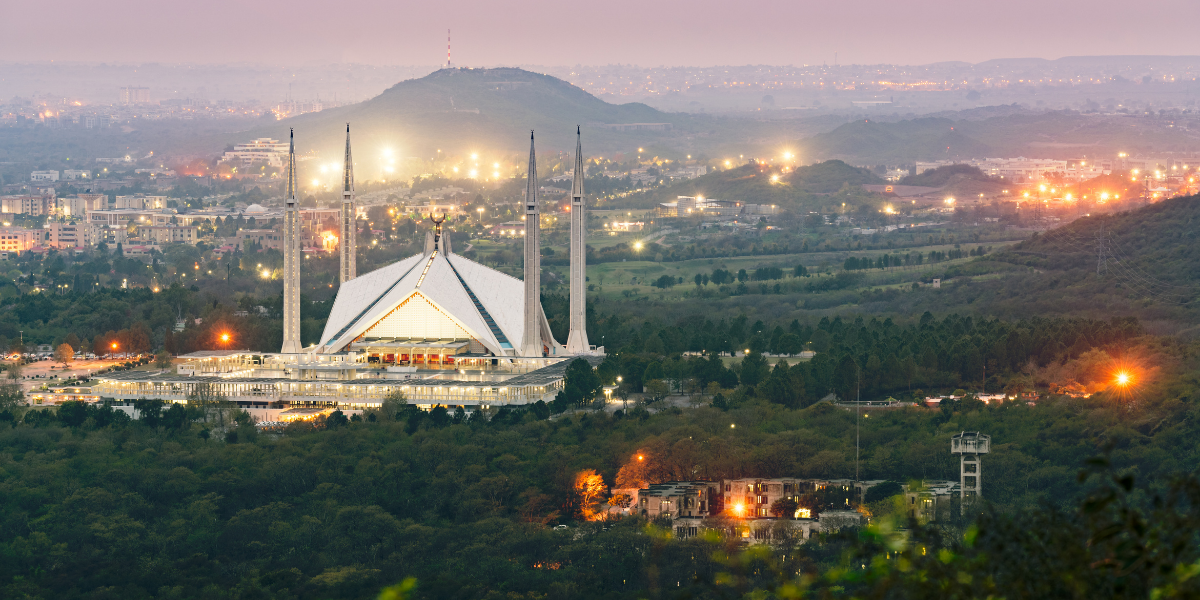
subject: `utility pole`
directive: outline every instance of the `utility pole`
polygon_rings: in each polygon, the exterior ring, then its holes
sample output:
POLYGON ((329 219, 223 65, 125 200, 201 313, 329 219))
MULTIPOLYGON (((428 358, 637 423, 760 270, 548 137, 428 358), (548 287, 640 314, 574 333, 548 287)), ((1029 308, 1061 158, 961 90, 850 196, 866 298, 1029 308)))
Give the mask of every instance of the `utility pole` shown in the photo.
POLYGON ((860 446, 861 398, 861 367, 856 365, 857 378, 856 379, 856 474, 855 483, 859 482, 860 478, 860 446))

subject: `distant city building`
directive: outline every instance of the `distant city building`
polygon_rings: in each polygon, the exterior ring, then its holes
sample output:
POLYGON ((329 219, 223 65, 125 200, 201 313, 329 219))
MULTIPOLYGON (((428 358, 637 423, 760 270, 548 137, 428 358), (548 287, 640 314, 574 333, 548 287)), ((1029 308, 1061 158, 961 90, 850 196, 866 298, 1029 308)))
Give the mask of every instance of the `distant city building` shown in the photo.
POLYGON ((49 182, 58 181, 60 178, 60 173, 56 170, 52 170, 48 171, 33 171, 31 174, 31 181, 38 182, 49 182))
POLYGON ((138 210, 151 209, 161 209, 166 208, 167 196, 148 196, 140 194, 129 196, 116 196, 114 209, 134 209, 138 210))
POLYGON ((86 219, 88 211, 108 209, 108 200, 106 195, 102 194, 90 194, 86 193, 75 196, 58 198, 58 207, 60 214, 66 217, 74 217, 86 219))
POLYGON ((85 248, 93 245, 93 228, 85 223, 66 223, 51 221, 45 225, 46 243, 48 247, 60 249, 85 248))
POLYGON ((1066 179, 1075 180, 1085 180, 1111 173, 1111 163, 1091 162, 1084 160, 1071 161, 1048 159, 1018 158, 993 158, 958 161, 915 162, 915 173, 920 174, 940 167, 958 164, 964 164, 978 168, 986 175, 1017 183, 1036 183, 1046 180, 1048 176, 1057 174, 1066 179))
POLYGON ((268 249, 281 250, 283 246, 283 237, 281 233, 274 229, 243 229, 238 232, 236 237, 237 243, 237 249, 244 251, 248 243, 253 243, 258 245, 262 249, 268 249))
POLYGON ((62 173, 62 180, 76 180, 91 179, 91 170, 64 170, 62 173))
POLYGON ((644 222, 614 222, 610 223, 604 223, 605 227, 614 232, 631 232, 642 231, 644 228, 644 222))
POLYGON ((120 89, 119 99, 120 103, 125 105, 136 104, 145 104, 150 102, 149 95, 149 88, 145 87, 139 87, 127 86, 120 89))
POLYGON ((226 151, 220 161, 224 163, 235 163, 243 165, 258 163, 266 163, 267 166, 283 167, 290 145, 271 138, 258 138, 249 142, 235 145, 233 150, 226 151))
POLYGON ((11 214, 26 214, 35 216, 48 214, 55 209, 57 205, 56 198, 50 194, 27 194, 29 195, 6 196, 0 198, 0 212, 11 214))
POLYGON ((186 226, 156 225, 156 226, 139 227, 139 236, 157 244, 182 243, 193 245, 197 242, 197 227, 186 226))
POLYGON ((39 247, 43 243, 45 235, 43 231, 28 229, 17 227, 4 227, 0 229, 0 252, 21 254, 35 247, 39 247))
POLYGON ((179 220, 175 212, 170 210, 132 209, 108 209, 90 211, 86 214, 88 223, 94 226, 105 227, 118 227, 123 228, 132 223, 141 226, 159 226, 172 225, 172 219, 179 220))

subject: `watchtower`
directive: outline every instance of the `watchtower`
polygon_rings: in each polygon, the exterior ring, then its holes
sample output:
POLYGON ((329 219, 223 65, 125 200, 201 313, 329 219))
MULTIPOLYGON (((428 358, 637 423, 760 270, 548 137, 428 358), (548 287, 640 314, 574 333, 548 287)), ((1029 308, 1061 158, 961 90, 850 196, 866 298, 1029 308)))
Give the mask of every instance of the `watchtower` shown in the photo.
POLYGON ((976 432, 962 432, 952 437, 952 454, 960 454, 960 494, 961 506, 964 514, 969 503, 973 503, 981 494, 981 466, 980 455, 990 453, 990 436, 976 432))

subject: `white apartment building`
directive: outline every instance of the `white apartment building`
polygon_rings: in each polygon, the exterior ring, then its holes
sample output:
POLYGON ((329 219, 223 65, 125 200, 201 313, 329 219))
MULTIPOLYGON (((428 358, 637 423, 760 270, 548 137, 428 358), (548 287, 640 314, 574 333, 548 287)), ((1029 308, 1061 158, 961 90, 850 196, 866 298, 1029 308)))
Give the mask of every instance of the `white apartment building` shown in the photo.
POLYGON ((48 214, 56 208, 57 204, 56 197, 49 195, 17 195, 0 197, 0 212, 12 214, 20 214, 39 215, 48 214))
POLYGON ((289 149, 288 143, 269 138, 258 138, 247 143, 234 145, 234 150, 225 152, 220 162, 233 162, 243 164, 249 164, 259 162, 264 162, 269 166, 283 168, 289 149))
POLYGON ((62 179, 67 180, 85 180, 91 178, 91 170, 64 170, 62 173, 62 179))
POLYGON ((55 182, 59 180, 61 174, 56 170, 52 170, 50 171, 33 171, 31 174, 31 181, 38 182, 55 182))
POLYGON ((93 228, 85 223, 72 223, 50 222, 45 225, 46 247, 61 249, 84 248, 93 245, 93 228))
POLYGON ((107 196, 102 194, 80 194, 76 196, 59 198, 58 203, 59 210, 63 216, 69 217, 86 218, 88 212, 96 210, 104 210, 108 208, 107 196))
POLYGON ((133 209, 137 210, 154 209, 162 209, 166 207, 167 200, 167 196, 148 196, 140 194, 129 196, 116 196, 114 209, 133 209))

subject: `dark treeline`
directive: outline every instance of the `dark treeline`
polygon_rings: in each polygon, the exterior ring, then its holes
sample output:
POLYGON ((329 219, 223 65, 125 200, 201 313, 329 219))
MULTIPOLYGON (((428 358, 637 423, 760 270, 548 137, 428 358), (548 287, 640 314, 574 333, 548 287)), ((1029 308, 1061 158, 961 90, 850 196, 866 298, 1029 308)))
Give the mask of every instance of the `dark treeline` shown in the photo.
MULTIPOLYGON (((262 298, 244 294, 234 303, 211 292, 202 292, 195 288, 173 284, 158 292, 145 288, 120 289, 103 288, 87 293, 70 292, 60 295, 45 293, 14 296, 0 301, 0 350, 12 348, 23 338, 26 347, 36 344, 58 344, 69 341, 75 350, 92 350, 99 354, 108 352, 112 341, 117 339, 120 352, 145 352, 164 348, 178 354, 199 350, 224 349, 221 334, 230 333, 229 348, 274 351, 282 342, 281 324, 282 294, 262 298), (184 330, 176 331, 177 322, 183 320, 184 330)), ((301 293, 301 335, 305 345, 317 341, 334 300, 316 301, 301 293)))
POLYGON ((969 387, 1014 393, 1033 390, 1038 381, 1033 370, 1064 364, 1096 349, 1103 351, 1132 343, 1143 331, 1135 319, 1090 320, 1054 318, 1009 322, 953 315, 940 320, 927 313, 915 324, 901 326, 888 319, 823 319, 813 326, 794 320, 789 324, 768 325, 742 315, 727 322, 695 317, 685 318, 672 325, 627 322, 617 315, 593 315, 588 326, 595 340, 607 346, 610 355, 599 369, 605 384, 615 383, 618 374, 631 392, 640 392, 649 381, 662 378, 680 392, 687 386, 702 390, 714 381, 727 390, 743 385, 748 391, 758 389, 774 401, 793 406, 806 406, 832 393, 844 399, 854 399, 859 389, 864 397, 969 387), (770 367, 760 354, 797 355, 806 349, 816 353, 812 360, 770 367), (750 350, 750 356, 727 368, 717 355, 750 350))

